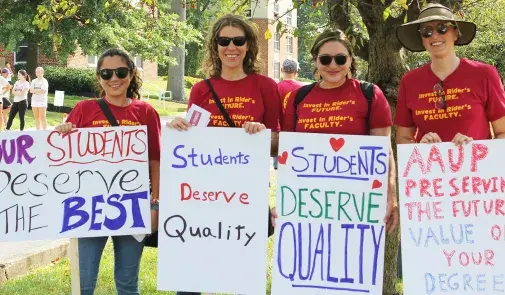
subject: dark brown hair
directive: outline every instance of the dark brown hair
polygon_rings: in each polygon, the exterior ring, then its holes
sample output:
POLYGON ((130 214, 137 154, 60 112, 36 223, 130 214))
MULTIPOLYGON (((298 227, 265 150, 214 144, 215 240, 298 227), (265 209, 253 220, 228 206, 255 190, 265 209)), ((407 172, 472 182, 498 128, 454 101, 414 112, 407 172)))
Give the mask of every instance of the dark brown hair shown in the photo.
POLYGON ((25 79, 29 82, 31 82, 31 78, 30 77, 27 73, 26 70, 20 70, 19 69, 18 74, 20 74, 25 77, 25 79))
POLYGON ((207 76, 220 76, 222 71, 222 63, 219 57, 217 39, 222 28, 229 26, 235 27, 240 29, 245 33, 248 49, 243 62, 243 69, 246 74, 257 73, 259 72, 258 64, 259 60, 258 53, 259 55, 258 33, 251 23, 241 16, 235 15, 226 15, 216 21, 209 32, 205 47, 205 55, 202 64, 202 72, 207 76))
MULTIPOLYGON (((102 53, 102 54, 98 60, 97 65, 97 79, 99 79, 99 75, 98 73, 104 61, 105 57, 109 57, 118 56, 125 62, 130 70, 130 74, 132 77, 127 92, 127 97, 134 99, 140 99, 140 89, 142 85, 142 81, 138 73, 137 69, 133 60, 128 53, 120 49, 115 48, 111 48, 102 53)), ((102 87, 98 85, 100 92, 100 96, 103 97, 106 95, 102 87)))
POLYGON ((357 69, 355 58, 353 52, 351 43, 344 33, 340 29, 335 31, 326 31, 320 34, 316 39, 311 49, 311 54, 314 61, 316 61, 317 57, 319 54, 320 49, 325 43, 335 41, 340 42, 346 48, 349 53, 349 55, 352 59, 350 69, 352 76, 355 76, 357 69))

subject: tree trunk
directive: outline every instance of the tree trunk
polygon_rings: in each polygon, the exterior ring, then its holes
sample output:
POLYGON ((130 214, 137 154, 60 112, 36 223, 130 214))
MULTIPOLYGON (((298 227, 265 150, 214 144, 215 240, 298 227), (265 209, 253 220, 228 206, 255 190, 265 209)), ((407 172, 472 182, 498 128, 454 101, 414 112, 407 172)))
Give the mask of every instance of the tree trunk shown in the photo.
MULTIPOLYGON (((173 100, 178 101, 185 101, 184 73, 185 65, 185 53, 184 49, 185 45, 184 43, 179 45, 181 47, 174 47, 171 52, 170 55, 176 59, 177 65, 169 66, 168 70, 167 89, 172 92, 172 96, 173 100)), ((186 21, 186 10, 185 3, 180 0, 172 0, 171 8, 172 12, 178 14, 180 21, 186 21)))
POLYGON ((35 78, 35 70, 38 66, 38 53, 39 51, 38 44, 32 41, 28 41, 27 54, 27 58, 26 69, 25 69, 32 79, 35 78))

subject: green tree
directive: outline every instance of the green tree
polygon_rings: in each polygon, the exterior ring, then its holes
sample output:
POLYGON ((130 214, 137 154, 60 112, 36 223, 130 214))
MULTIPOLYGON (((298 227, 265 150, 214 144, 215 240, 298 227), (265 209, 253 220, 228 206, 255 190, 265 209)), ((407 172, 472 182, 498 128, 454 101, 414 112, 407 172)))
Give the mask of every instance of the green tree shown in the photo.
POLYGON ((198 40, 199 33, 186 23, 178 21, 177 15, 160 11, 158 1, 154 0, 127 1, 115 0, 98 0, 94 1, 78 0, 45 0, 41 1, 29 0, 0 0, 0 42, 9 50, 15 50, 24 39, 28 44, 29 57, 26 68, 33 70, 37 65, 37 50, 51 57, 57 57, 63 61, 67 56, 75 53, 76 47, 80 46, 85 54, 96 55, 108 47, 119 47, 128 51, 133 55, 139 55, 144 59, 164 64, 175 61, 167 53, 174 47, 187 41, 194 41, 198 40))

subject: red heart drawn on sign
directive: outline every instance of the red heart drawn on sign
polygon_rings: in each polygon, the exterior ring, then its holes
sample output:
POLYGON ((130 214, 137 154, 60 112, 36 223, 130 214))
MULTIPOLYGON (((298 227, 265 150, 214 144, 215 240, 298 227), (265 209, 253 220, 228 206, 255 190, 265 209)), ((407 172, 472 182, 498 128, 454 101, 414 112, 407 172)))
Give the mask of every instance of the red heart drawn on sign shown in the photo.
POLYGON ((378 180, 374 180, 372 184, 372 189, 374 189, 382 187, 382 182, 381 182, 378 180))
POLYGON ((286 164, 288 158, 288 154, 285 150, 281 155, 278 156, 278 163, 280 164, 284 164, 282 165, 286 164))
POLYGON ((342 138, 340 138, 336 139, 332 137, 330 140, 330 144, 332 148, 335 152, 339 151, 344 145, 345 144, 345 140, 342 138))

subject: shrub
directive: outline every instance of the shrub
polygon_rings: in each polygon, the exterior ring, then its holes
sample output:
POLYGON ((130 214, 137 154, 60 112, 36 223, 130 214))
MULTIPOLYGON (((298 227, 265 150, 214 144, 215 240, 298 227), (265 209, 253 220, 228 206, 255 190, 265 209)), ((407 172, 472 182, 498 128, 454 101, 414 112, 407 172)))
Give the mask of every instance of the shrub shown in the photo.
POLYGON ((192 86, 203 79, 191 77, 189 76, 185 76, 184 78, 184 82, 185 88, 191 88, 194 87, 192 86))
POLYGON ((48 81, 50 92, 54 92, 56 90, 60 90, 65 91, 65 94, 69 94, 93 97, 96 96, 98 91, 96 78, 94 69, 82 68, 70 68, 51 66, 46 66, 44 69, 44 76, 48 81))

